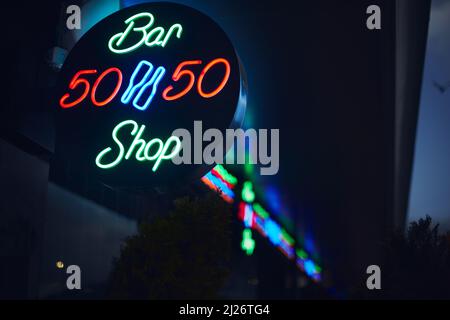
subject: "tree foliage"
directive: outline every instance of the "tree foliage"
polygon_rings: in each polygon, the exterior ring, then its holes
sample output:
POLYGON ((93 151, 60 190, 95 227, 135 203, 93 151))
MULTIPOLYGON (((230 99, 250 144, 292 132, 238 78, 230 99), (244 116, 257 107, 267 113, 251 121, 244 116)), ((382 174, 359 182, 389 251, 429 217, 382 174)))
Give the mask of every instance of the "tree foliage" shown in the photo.
POLYGON ((112 298, 131 299, 203 299, 216 297, 225 280, 228 273, 228 263, 230 252, 231 208, 215 195, 209 195, 202 198, 182 198, 175 200, 173 210, 167 215, 159 217, 150 222, 140 223, 138 234, 128 238, 121 250, 120 258, 115 261, 110 283, 110 290, 112 298))
POLYGON ((392 236, 385 246, 386 257, 382 269, 382 287, 381 294, 383 298, 406 299, 435 299, 450 298, 450 237, 448 233, 445 235, 439 233, 439 224, 433 225, 431 217, 426 216, 426 218, 410 224, 406 234, 398 232, 392 236))

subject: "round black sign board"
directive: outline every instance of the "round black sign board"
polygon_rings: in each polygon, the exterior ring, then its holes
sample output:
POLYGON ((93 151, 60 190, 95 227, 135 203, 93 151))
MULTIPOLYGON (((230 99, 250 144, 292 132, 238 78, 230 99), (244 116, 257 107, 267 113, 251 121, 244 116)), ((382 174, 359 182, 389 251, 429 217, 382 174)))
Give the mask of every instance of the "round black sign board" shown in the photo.
POLYGON ((57 122, 56 151, 59 161, 68 161, 73 172, 85 172, 111 187, 142 188, 177 185, 198 178, 207 172, 212 166, 200 164, 184 164, 176 165, 168 158, 178 143, 171 136, 175 129, 187 129, 191 134, 191 159, 194 160, 194 140, 201 141, 201 136, 194 136, 194 121, 202 121, 202 132, 210 128, 219 129, 225 138, 225 129, 239 127, 242 123, 246 101, 246 88, 244 72, 232 44, 222 29, 211 19, 197 10, 179 4, 158 2, 138 5, 121 10, 107 17, 95 25, 77 42, 64 63, 57 85, 57 122))

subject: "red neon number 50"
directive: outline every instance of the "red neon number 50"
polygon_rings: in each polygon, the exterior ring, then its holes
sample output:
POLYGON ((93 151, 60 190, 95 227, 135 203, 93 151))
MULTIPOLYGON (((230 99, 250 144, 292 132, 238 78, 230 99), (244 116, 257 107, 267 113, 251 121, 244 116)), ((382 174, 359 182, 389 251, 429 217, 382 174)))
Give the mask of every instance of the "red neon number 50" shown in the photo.
MULTIPOLYGON (((118 92, 120 88, 122 81, 122 73, 119 68, 112 67, 107 69, 99 75, 92 88, 91 95, 91 99, 92 103, 96 106, 103 106, 110 102, 114 98, 118 92), (116 86, 110 96, 104 100, 99 102, 96 98, 96 91, 99 85, 103 78, 111 72, 117 73, 118 78, 116 86)), ((90 84, 88 80, 80 77, 83 75, 92 74, 96 74, 98 70, 79 70, 74 76, 69 84, 69 89, 74 90, 80 85, 84 86, 84 90, 80 97, 71 102, 67 102, 67 100, 70 96, 69 92, 63 95, 60 100, 60 106, 63 108, 70 108, 78 104, 84 100, 87 96, 90 90, 90 84)))
MULTIPOLYGON (((219 93, 223 89, 227 82, 229 78, 230 74, 230 64, 226 59, 222 58, 218 58, 213 60, 204 67, 200 74, 198 78, 197 85, 197 90, 200 96, 204 98, 209 98, 213 97, 219 93), (225 68, 225 74, 221 82, 218 87, 214 90, 208 93, 204 92, 202 88, 202 84, 204 77, 209 70, 215 65, 220 63, 224 64, 225 68)), ((189 82, 187 86, 182 90, 178 93, 171 96, 169 96, 169 92, 173 91, 173 86, 171 85, 164 90, 162 95, 165 100, 170 101, 178 99, 182 97, 188 93, 192 88, 195 81, 195 77, 194 73, 190 70, 182 70, 185 66, 201 64, 203 62, 200 60, 188 60, 180 63, 175 70, 172 76, 172 80, 176 82, 180 80, 181 77, 185 76, 189 77, 189 82)))

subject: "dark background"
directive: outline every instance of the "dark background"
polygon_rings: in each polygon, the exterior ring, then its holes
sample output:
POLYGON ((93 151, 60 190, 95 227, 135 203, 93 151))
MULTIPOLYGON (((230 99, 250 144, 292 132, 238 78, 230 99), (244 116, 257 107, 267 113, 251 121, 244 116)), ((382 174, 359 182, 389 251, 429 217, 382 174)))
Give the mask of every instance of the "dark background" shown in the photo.
MULTIPOLYGON (((382 9, 382 30, 370 31, 366 28, 366 9, 373 1, 330 1, 185 1, 190 5, 208 14, 227 32, 239 55, 248 75, 249 93, 245 127, 280 129, 280 172, 275 176, 260 177, 257 170, 247 173, 257 184, 257 192, 283 223, 326 269, 334 290, 340 294, 351 284, 364 285, 366 266, 377 263, 380 256, 379 242, 395 227, 403 228, 405 216, 427 22, 429 1, 375 1, 382 9), (397 40, 399 29, 407 35, 397 40), (399 92, 399 83, 410 89, 399 92), (398 61, 404 61, 400 70, 398 61)), ((65 3, 49 1, 45 3, 7 3, 8 9, 2 10, 4 82, 1 109, 1 222, 5 246, 1 255, 1 276, 5 294, 30 297, 45 297, 57 283, 51 269, 55 260, 55 253, 64 252, 70 257, 88 237, 69 244, 68 235, 78 226, 78 231, 92 235, 109 234, 116 239, 133 232, 133 219, 152 205, 137 196, 127 196, 89 186, 72 186, 51 181, 54 128, 52 100, 57 72, 49 67, 47 56, 49 48, 61 45, 65 3), (94 215, 75 208, 88 200, 84 207, 100 203, 103 207, 96 210, 109 212, 94 215), (107 215, 111 210, 120 214, 112 219, 107 215), (62 219, 62 211, 71 217, 62 219), (73 190, 69 196, 64 189, 73 190)), ((284 268, 278 260, 268 259, 259 266, 261 277, 257 297, 282 297, 285 292, 284 268)), ((91 273, 93 283, 107 268, 108 253, 99 240, 97 251, 105 254, 104 259, 94 258, 86 251, 74 256, 85 256, 86 267, 97 271, 91 273)))

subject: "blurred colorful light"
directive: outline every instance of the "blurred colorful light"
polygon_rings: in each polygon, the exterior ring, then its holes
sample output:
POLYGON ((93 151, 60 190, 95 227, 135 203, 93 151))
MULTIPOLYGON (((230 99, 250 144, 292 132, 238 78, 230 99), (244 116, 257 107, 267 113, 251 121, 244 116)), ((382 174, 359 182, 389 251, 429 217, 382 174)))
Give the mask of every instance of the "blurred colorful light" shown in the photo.
POLYGON ((243 238, 241 244, 241 249, 245 251, 247 255, 252 255, 255 248, 255 242, 253 238, 252 240, 252 233, 250 229, 244 229, 243 234, 243 238))
POLYGON ((251 203, 253 202, 255 198, 255 194, 253 190, 253 186, 251 182, 250 181, 246 181, 243 186, 241 195, 243 200, 249 203, 251 203))
MULTIPOLYGON (((242 200, 237 205, 237 213, 238 219, 242 221, 245 227, 241 244, 241 248, 249 255, 253 254, 255 245, 255 241, 252 237, 251 230, 255 230, 262 236, 268 239, 272 245, 276 248, 286 257, 291 260, 295 260, 297 267, 309 277, 315 281, 321 281, 321 268, 310 259, 306 251, 302 248, 295 247, 295 239, 277 222, 271 218, 271 214, 259 203, 255 201, 256 197, 251 181, 245 181, 242 186, 241 195, 242 200)), ((212 189, 219 192, 223 199, 231 203, 235 198, 234 188, 239 184, 238 179, 232 175, 221 165, 218 165, 202 178, 203 182, 212 189)))

